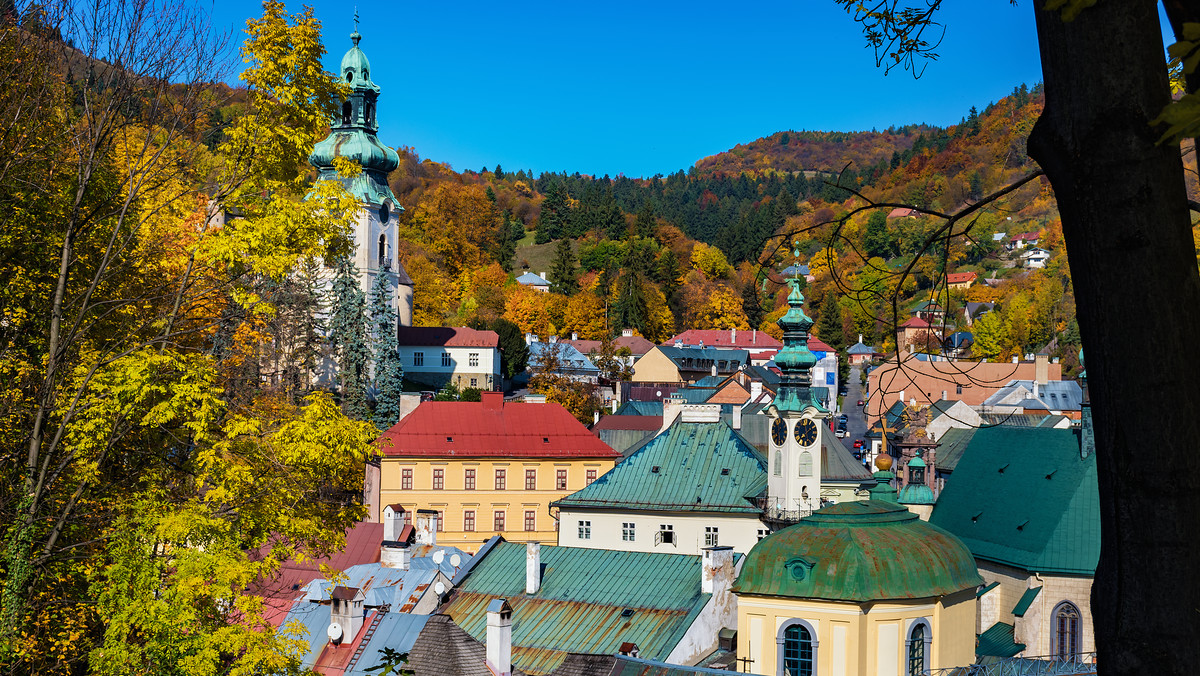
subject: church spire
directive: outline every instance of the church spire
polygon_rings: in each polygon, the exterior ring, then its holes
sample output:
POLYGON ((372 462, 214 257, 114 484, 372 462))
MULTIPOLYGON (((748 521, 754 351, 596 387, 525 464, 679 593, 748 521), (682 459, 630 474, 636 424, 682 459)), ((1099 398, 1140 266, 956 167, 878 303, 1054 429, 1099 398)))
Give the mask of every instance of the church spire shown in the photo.
POLYGON ((786 280, 791 288, 787 300, 790 309, 777 321, 783 332, 783 348, 776 354, 775 361, 782 374, 781 383, 774 405, 780 411, 800 412, 811 406, 822 413, 827 411, 817 401, 811 390, 811 370, 817 363, 817 357, 808 347, 808 333, 814 322, 803 311, 804 297, 800 290, 800 279, 794 276, 786 280))

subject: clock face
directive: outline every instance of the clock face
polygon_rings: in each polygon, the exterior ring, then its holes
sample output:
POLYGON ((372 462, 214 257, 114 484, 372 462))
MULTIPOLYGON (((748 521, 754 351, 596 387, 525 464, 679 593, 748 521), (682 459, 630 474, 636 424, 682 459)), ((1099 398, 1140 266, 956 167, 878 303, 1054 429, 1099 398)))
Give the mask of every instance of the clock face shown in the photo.
POLYGON ((797 423, 794 433, 795 438, 798 444, 802 446, 811 446, 817 440, 817 428, 814 422, 809 419, 804 419, 797 423))
POLYGON ((787 438, 787 427, 785 421, 778 418, 774 420, 771 429, 771 437, 775 446, 782 446, 785 442, 787 438))

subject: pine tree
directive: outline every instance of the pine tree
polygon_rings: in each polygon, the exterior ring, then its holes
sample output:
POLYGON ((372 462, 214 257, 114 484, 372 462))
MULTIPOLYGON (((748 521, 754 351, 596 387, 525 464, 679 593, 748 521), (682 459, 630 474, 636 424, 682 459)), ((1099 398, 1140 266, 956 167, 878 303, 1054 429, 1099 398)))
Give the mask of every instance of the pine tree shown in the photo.
POLYGON ((555 181, 549 188, 541 207, 535 243, 542 244, 562 237, 569 221, 570 211, 566 189, 561 181, 555 181))
POLYGON ((872 212, 865 229, 863 240, 863 248, 868 257, 888 258, 894 254, 894 247, 887 230, 886 214, 879 210, 872 212))
POLYGON ((836 291, 830 287, 821 305, 816 331, 817 336, 824 342, 836 350, 840 350, 845 342, 843 331, 840 308, 836 291))
POLYGON ((638 212, 635 227, 637 236, 645 238, 650 238, 654 236, 656 222, 653 208, 649 201, 645 201, 638 212))
POLYGON ((375 404, 372 420, 379 430, 386 430, 399 419, 400 399, 403 388, 403 371, 398 352, 397 315, 392 299, 394 295, 388 273, 377 274, 371 289, 369 306, 372 323, 374 362, 374 376, 375 404))
POLYGON ((366 301, 357 279, 357 271, 348 256, 337 262, 331 302, 330 342, 337 355, 339 388, 342 408, 346 414, 362 421, 368 418, 366 395, 367 366, 369 358, 367 339, 366 301))
POLYGON ((757 328, 763 321, 764 312, 758 292, 757 277, 747 281, 742 290, 743 309, 749 323, 752 328, 757 328))
POLYGON ((495 168, 493 173, 496 180, 502 180, 504 177, 504 173, 502 168, 500 164, 498 163, 495 168))
POLYGON ((572 240, 565 238, 560 239, 556 249, 556 255, 549 276, 549 280, 551 284, 551 292, 558 294, 571 295, 577 292, 579 288, 576 276, 576 256, 572 247, 572 240))

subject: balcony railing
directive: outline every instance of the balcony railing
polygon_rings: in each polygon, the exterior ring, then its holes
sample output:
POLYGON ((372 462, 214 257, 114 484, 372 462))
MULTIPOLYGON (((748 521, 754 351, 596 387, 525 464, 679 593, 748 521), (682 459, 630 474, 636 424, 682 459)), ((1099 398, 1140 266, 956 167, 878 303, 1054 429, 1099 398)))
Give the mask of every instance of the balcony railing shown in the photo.
POLYGON ((1085 676, 1097 674, 1096 652, 1072 654, 1066 657, 1052 656, 997 658, 986 658, 989 662, 966 666, 946 668, 923 672, 925 676, 1085 676))
POLYGON ((381 270, 391 271, 392 267, 392 258, 388 257, 384 257, 380 256, 378 260, 378 265, 381 270))
POLYGON ((755 498, 755 504, 761 511, 765 522, 779 524, 792 524, 798 522, 801 518, 811 515, 812 509, 798 505, 790 505, 782 504, 775 499, 766 497, 755 498))

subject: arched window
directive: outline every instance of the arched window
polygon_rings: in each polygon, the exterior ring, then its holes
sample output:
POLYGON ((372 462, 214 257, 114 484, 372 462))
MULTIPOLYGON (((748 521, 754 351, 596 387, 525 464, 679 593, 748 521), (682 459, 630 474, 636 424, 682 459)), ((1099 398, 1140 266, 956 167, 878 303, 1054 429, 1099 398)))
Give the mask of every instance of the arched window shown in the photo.
POLYGON ((345 125, 351 124, 352 120, 352 104, 349 100, 343 103, 342 110, 342 123, 345 125))
POLYGON ((778 655, 777 676, 814 676, 816 672, 816 654, 817 644, 813 627, 803 620, 796 619, 787 621, 781 628, 777 637, 778 655))
POLYGON ((927 620, 921 619, 912 624, 906 642, 907 657, 905 675, 910 676, 919 676, 929 670, 930 645, 932 638, 932 632, 927 620))
POLYGON ((813 458, 811 452, 805 451, 800 454, 798 461, 798 476, 810 476, 813 472, 813 458))
POLYGON ((386 236, 381 234, 378 241, 378 259, 380 267, 384 267, 386 262, 386 251, 387 243, 386 236))
POLYGON ((782 454, 781 450, 776 450, 774 455, 773 472, 773 476, 782 476, 782 454))
POLYGON ((1080 615, 1078 608, 1070 602, 1065 601, 1057 605, 1052 616, 1054 649, 1053 653, 1057 658, 1065 660, 1080 652, 1080 639, 1079 635, 1080 615))

